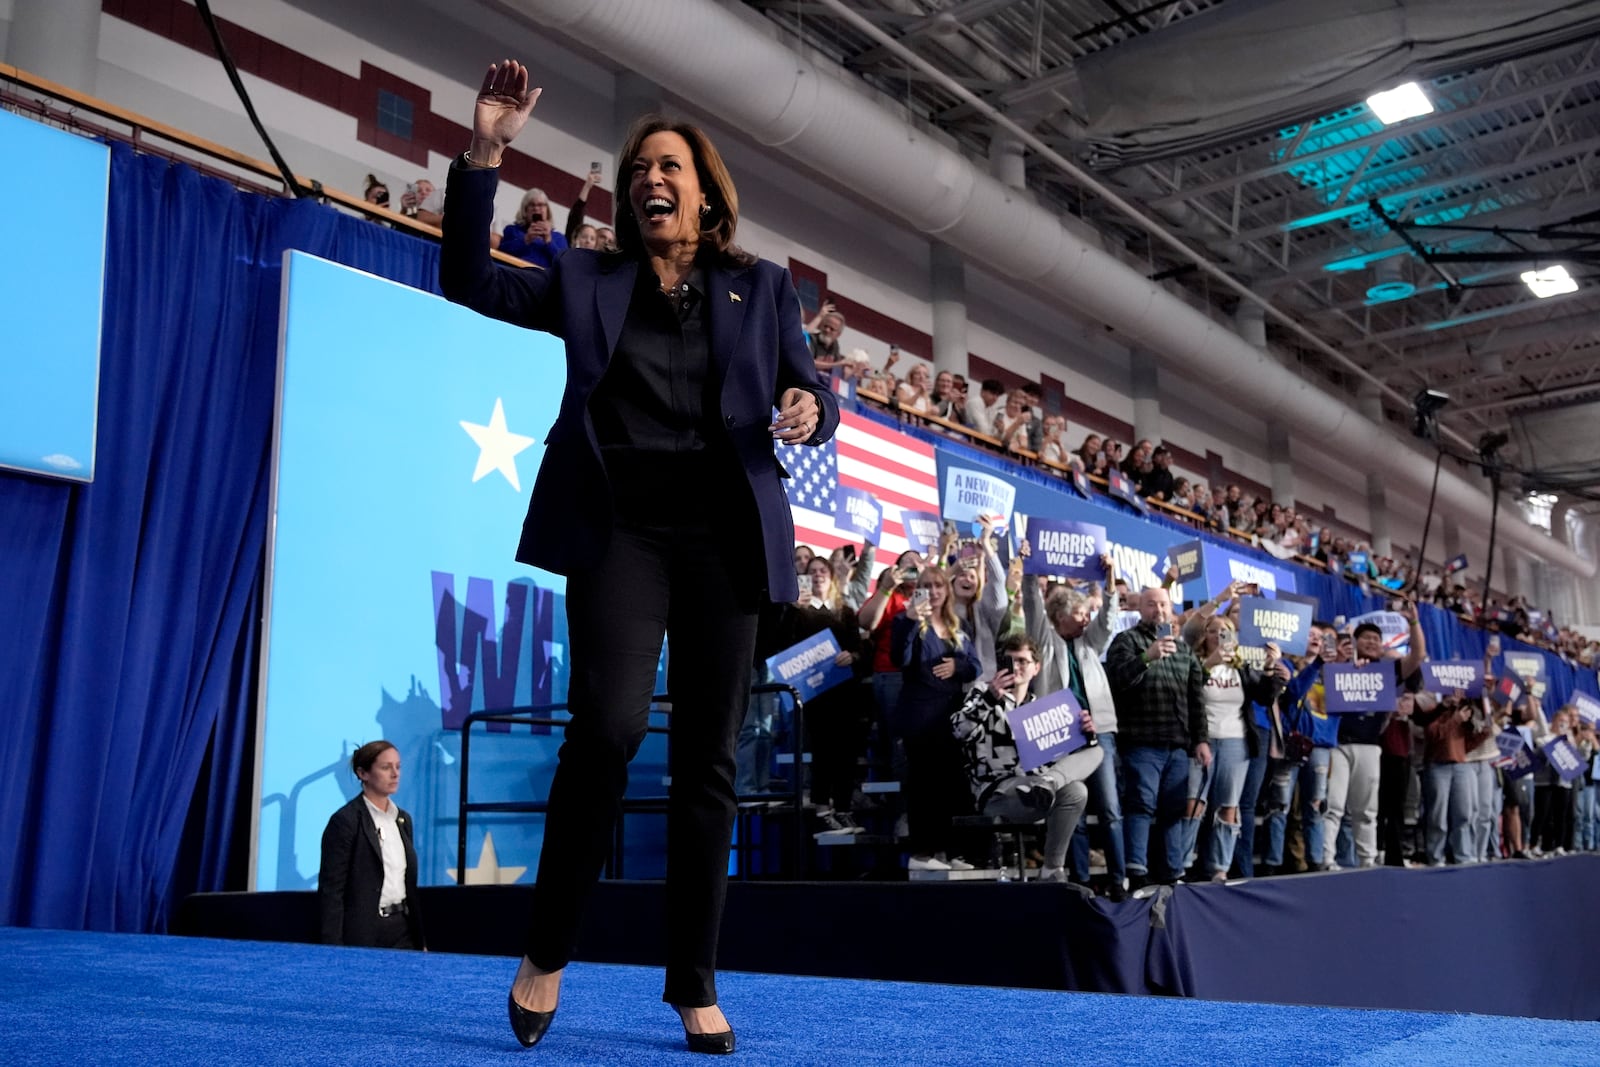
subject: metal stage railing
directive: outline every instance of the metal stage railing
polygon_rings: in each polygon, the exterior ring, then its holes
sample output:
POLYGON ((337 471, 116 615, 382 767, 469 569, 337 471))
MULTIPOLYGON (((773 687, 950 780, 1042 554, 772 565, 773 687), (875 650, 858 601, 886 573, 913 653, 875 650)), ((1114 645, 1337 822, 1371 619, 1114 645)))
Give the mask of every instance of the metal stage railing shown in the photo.
MULTIPOLYGON (((468 714, 461 724, 459 795, 457 826, 457 871, 467 871, 467 824, 472 813, 544 814, 549 806, 545 800, 469 801, 472 726, 476 723, 500 723, 565 729, 571 717, 557 718, 554 713, 568 710, 564 702, 481 711, 468 714)), ((804 801, 804 704, 794 686, 780 683, 766 683, 751 687, 751 695, 786 694, 793 707, 791 735, 795 766, 789 791, 782 796, 791 809, 794 871, 798 877, 805 870, 807 828, 803 817, 804 801)), ((607 877, 621 877, 623 869, 623 826, 626 814, 660 814, 666 811, 667 796, 623 797, 607 867, 607 877)), ((740 847, 747 845, 748 829, 743 803, 774 799, 777 794, 738 794, 741 824, 740 847)), ((672 700, 670 694, 658 694, 651 699, 652 711, 659 711, 670 719, 672 700)), ((666 735, 670 746, 670 725, 648 725, 646 733, 666 735)), ((740 864, 741 877, 748 869, 748 862, 740 864)))

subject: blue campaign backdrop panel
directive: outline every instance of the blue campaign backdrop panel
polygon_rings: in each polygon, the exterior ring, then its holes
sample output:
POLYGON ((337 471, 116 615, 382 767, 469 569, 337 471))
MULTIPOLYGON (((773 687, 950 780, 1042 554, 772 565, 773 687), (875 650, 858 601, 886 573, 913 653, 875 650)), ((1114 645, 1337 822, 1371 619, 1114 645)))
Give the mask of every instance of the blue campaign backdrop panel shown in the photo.
MULTIPOLYGON (((421 884, 454 882, 460 723, 471 711, 563 702, 568 688, 563 579, 515 563, 513 556, 527 501, 564 388, 565 361, 559 340, 485 318, 434 296, 303 254, 287 256, 270 601, 267 629, 256 888, 289 889, 315 885, 321 832, 329 815, 360 788, 346 763, 355 746, 382 737, 396 743, 404 763, 399 801, 415 818, 421 884)), ((543 800, 554 765, 560 731, 475 727, 471 780, 472 800, 543 800)), ((542 818, 479 817, 469 825, 467 876, 473 880, 530 881, 542 837, 542 818)), ((633 767, 633 781, 659 789, 665 762, 660 737, 653 737, 633 767)))
POLYGON ((6 213, 6 255, 0 258, 0 416, 0 467, 86 482, 94 479, 101 331, 109 194, 110 152, 107 146, 0 110, 0 199, 14 207, 6 213))

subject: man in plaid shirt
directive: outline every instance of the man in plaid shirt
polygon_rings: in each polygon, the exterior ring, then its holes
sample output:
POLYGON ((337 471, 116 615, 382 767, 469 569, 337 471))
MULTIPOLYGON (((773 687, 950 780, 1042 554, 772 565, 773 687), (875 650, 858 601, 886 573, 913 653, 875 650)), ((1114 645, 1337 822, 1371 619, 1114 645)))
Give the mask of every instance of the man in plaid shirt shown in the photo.
POLYGON ((1124 821, 1130 889, 1151 881, 1148 859, 1150 828, 1153 819, 1164 848, 1165 869, 1156 873, 1159 880, 1177 881, 1185 867, 1182 821, 1188 792, 1191 753, 1202 767, 1210 767, 1211 758, 1203 696, 1206 677, 1203 667, 1186 644, 1174 637, 1171 602, 1165 588, 1145 589, 1136 599, 1142 622, 1114 638, 1105 661, 1115 703, 1125 774, 1124 821))

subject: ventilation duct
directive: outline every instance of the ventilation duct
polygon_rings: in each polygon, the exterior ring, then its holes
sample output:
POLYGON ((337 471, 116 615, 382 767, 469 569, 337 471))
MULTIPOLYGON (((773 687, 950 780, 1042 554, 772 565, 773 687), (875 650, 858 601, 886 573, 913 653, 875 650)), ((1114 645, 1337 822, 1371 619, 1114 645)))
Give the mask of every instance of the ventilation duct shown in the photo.
MULTIPOLYGON (((759 143, 780 149, 801 166, 833 175, 861 197, 1005 277, 1048 294, 1091 320, 1102 322, 1242 409, 1281 418, 1303 439, 1324 446, 1333 441, 1352 466, 1386 472, 1394 489, 1425 500, 1434 473, 1433 459, 1403 445, 1394 435, 1242 340, 1238 334, 1070 231, 1059 218, 999 182, 943 142, 871 100, 840 72, 821 69, 777 39, 775 27, 704 0, 494 0, 542 33, 560 33, 608 59, 617 68, 635 71, 759 143)), ((1502 514, 1501 537, 1586 578, 1595 575, 1595 565, 1520 520, 1502 514)), ((1478 486, 1447 470, 1439 479, 1439 507, 1475 527, 1487 522, 1490 501, 1478 486)))

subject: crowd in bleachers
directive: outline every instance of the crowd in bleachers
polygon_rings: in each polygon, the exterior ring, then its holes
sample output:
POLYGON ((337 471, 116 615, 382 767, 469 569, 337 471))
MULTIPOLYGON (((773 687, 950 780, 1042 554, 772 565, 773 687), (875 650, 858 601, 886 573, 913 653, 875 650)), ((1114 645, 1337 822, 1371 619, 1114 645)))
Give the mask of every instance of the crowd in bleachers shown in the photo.
MULTIPOLYGON (((1496 685, 1497 636, 1483 665, 1484 696, 1429 690, 1421 669, 1429 655, 1413 602, 1393 600, 1412 628, 1405 652, 1391 651, 1377 625, 1317 621, 1303 656, 1239 647, 1239 611, 1251 588, 1234 582, 1213 598, 1184 606, 1171 600, 1176 574, 1161 589, 1129 590, 1105 556, 1106 581, 1088 582, 1024 576, 1022 553, 1003 564, 991 530, 963 539, 953 528, 927 557, 910 551, 879 568, 871 543, 822 556, 797 546, 802 596, 763 625, 760 659, 825 628, 835 633, 854 680, 806 706, 818 835, 855 834, 874 819, 906 851, 913 876, 930 877, 1001 863, 979 821, 1038 823, 1037 877, 1081 882, 1117 900, 1149 883, 1393 865, 1463 864, 1600 849, 1596 730, 1570 705, 1546 715, 1539 686, 1527 677, 1509 691, 1496 685), (1095 742, 1043 767, 1024 770, 1005 712, 1062 690, 1071 690, 1095 742), (1397 683, 1392 705, 1367 715, 1326 712, 1322 667, 1328 664, 1393 665, 1397 683), (1584 768, 1575 780, 1565 779, 1535 754, 1564 737, 1584 768), (861 788, 862 772, 900 782, 902 803, 881 810, 861 788), (1532 758, 1522 767, 1506 753, 1504 736, 1519 737, 1532 758)), ((768 791, 770 748, 747 743, 773 725, 753 707, 740 746, 740 792, 768 791)))
POLYGON ((1600 642, 1554 622, 1549 612, 1536 609, 1521 596, 1483 598, 1481 586, 1468 585, 1464 571, 1424 567, 1419 574, 1416 560, 1380 556, 1366 540, 1319 525, 1292 504, 1280 504, 1265 494, 1253 495, 1236 483, 1212 484, 1199 475, 1174 471, 1174 448, 1142 438, 1127 448, 1111 437, 1089 430, 1075 449, 1067 447, 1071 428, 1063 414, 1045 413, 1040 385, 1028 381, 1009 389, 996 378, 979 382, 977 401, 969 400, 970 382, 961 374, 933 372, 925 362, 911 360, 903 378, 896 373, 905 363, 900 349, 892 345, 881 368, 862 349, 840 352, 839 341, 846 319, 826 301, 806 326, 819 377, 855 383, 858 398, 879 403, 909 420, 963 435, 971 443, 997 448, 1039 470, 1066 478, 1076 469, 1103 481, 1115 469, 1131 480, 1138 494, 1170 517, 1257 546, 1273 556, 1341 575, 1374 592, 1385 591, 1444 607, 1464 619, 1556 652, 1569 662, 1589 668, 1600 661, 1600 642))

